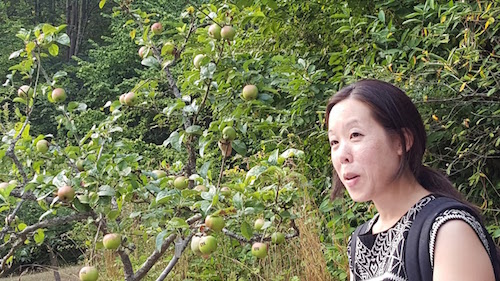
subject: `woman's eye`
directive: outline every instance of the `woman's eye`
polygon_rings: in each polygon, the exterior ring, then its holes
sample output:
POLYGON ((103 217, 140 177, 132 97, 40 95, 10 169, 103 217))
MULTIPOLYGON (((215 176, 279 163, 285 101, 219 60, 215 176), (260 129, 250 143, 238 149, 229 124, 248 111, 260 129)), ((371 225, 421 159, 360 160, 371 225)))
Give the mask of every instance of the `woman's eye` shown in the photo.
POLYGON ((361 134, 356 132, 355 132, 351 134, 351 138, 355 138, 361 136, 361 134))

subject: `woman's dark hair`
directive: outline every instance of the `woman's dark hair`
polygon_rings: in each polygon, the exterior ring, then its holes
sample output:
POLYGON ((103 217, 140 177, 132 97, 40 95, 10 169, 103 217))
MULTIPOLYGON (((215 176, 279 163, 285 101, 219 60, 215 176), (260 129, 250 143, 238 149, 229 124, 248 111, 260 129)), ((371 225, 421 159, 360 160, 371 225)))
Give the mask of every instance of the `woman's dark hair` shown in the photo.
MULTIPOLYGON (((371 109, 371 113, 377 122, 382 125, 388 133, 397 135, 401 142, 403 148, 406 147, 407 140, 405 134, 412 139, 412 145, 407 152, 404 148, 401 162, 398 170, 397 177, 401 176, 408 168, 416 179, 424 188, 432 193, 454 198, 472 207, 454 187, 447 177, 437 171, 423 165, 422 161, 426 146, 426 133, 422 119, 416 107, 406 93, 394 85, 378 80, 362 80, 343 88, 330 98, 327 104, 326 111, 326 123, 328 128, 329 113, 334 106, 345 99, 352 98, 364 103, 371 109)), ((344 187, 338 176, 334 170, 334 177, 331 198, 333 199, 339 196, 343 193, 344 187)))

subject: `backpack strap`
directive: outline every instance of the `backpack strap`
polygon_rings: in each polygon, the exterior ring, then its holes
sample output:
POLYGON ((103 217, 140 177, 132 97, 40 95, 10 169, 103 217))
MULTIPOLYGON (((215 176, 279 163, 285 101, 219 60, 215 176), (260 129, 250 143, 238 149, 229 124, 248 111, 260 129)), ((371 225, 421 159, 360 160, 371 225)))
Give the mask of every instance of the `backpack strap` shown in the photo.
POLYGON ((357 237, 358 239, 360 233, 364 233, 365 232, 367 227, 368 227, 369 221, 368 221, 357 227, 351 236, 350 245, 350 255, 352 267, 352 271, 354 275, 355 270, 356 250, 356 245, 357 237))
MULTIPOLYGON (((431 268, 429 248, 430 236, 431 227, 435 219, 439 214, 448 209, 459 209, 467 211, 479 221, 474 212, 466 205, 454 199, 443 197, 437 197, 424 206, 417 214, 410 228, 406 241, 404 257, 407 276, 410 281, 423 281, 432 280, 433 273, 431 268)), ((495 280, 500 281, 500 265, 496 251, 496 246, 484 226, 482 226, 484 232, 488 240, 490 251, 490 259, 492 263, 495 275, 495 280)))

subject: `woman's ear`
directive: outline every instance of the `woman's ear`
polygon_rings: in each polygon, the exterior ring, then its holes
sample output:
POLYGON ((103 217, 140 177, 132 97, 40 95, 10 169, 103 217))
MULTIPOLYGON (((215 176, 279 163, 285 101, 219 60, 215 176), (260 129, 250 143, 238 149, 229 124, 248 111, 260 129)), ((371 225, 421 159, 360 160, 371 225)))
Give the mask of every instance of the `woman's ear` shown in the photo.
MULTIPOLYGON (((408 152, 411 148, 413 144, 414 139, 412 133, 407 128, 403 128, 402 131, 403 131, 405 146, 405 152, 408 152)), ((397 151, 398 149, 398 155, 403 155, 403 151, 402 146, 403 145, 401 141, 399 141, 397 151)), ((401 140, 400 138, 399 140, 401 140)))
POLYGON ((414 140, 413 135, 409 129, 405 128, 403 128, 403 133, 405 138, 406 152, 408 152, 411 148, 413 144, 414 140))

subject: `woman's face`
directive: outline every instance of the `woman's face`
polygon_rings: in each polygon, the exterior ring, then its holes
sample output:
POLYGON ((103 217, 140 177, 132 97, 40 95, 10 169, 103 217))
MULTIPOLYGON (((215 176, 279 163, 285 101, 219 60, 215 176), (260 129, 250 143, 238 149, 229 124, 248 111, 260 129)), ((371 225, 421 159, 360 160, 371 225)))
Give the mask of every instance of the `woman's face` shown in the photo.
POLYGON ((331 158, 334 169, 353 200, 359 202, 374 200, 390 191, 398 172, 402 151, 400 142, 397 136, 388 134, 384 128, 373 118, 370 108, 364 103, 353 98, 349 98, 336 104, 331 110, 329 118, 328 136, 331 148, 331 158))

